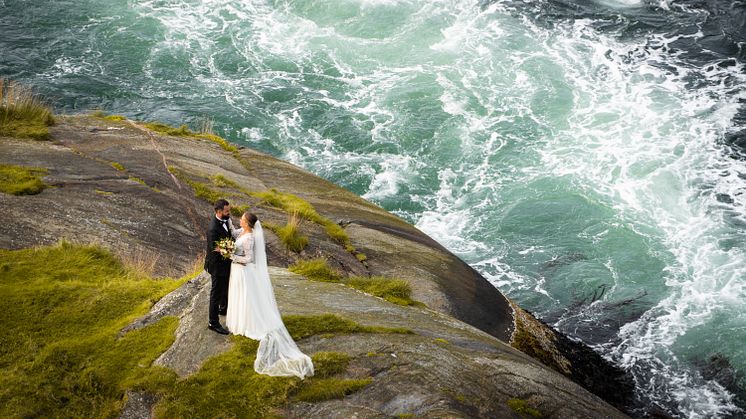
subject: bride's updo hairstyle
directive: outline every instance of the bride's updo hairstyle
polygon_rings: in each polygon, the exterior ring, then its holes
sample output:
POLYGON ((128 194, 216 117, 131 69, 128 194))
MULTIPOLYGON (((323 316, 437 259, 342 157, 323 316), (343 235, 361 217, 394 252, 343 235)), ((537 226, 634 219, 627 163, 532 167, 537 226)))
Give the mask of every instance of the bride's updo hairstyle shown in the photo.
POLYGON ((245 212, 242 216, 247 222, 249 226, 253 229, 255 225, 258 220, 257 216, 253 213, 245 212))

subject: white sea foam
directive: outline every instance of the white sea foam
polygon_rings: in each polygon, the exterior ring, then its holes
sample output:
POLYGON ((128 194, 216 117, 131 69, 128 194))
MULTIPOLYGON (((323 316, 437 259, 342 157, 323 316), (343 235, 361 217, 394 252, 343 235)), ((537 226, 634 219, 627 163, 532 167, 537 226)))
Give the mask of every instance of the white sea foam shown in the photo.
MULTIPOLYGON (((728 128, 744 91, 715 84, 697 89, 687 87, 688 80, 738 78, 745 84, 743 67, 695 69, 679 60, 666 37, 621 41, 595 30, 590 20, 577 19, 548 31, 500 1, 481 9, 476 1, 361 1, 368 12, 405 8, 412 12, 394 32, 371 38, 352 33, 340 22, 330 23, 295 3, 280 3, 274 7, 258 0, 139 2, 141 14, 160 20, 166 30, 163 41, 154 47, 146 71, 155 72, 159 55, 184 53, 204 91, 223 97, 236 112, 265 120, 263 128, 240 128, 249 141, 270 141, 288 160, 348 186, 356 185, 364 196, 381 204, 394 203, 393 209, 468 261, 498 287, 514 295, 534 298, 555 309, 568 301, 546 277, 529 266, 517 267, 505 262, 509 256, 532 262, 556 256, 553 248, 540 242, 513 243, 488 230, 500 224, 496 214, 508 214, 543 182, 565 182, 574 194, 614 211, 613 222, 568 238, 601 243, 611 230, 625 228, 662 248, 651 249, 671 264, 656 278, 647 278, 651 287, 663 290, 646 313, 620 330, 618 340, 601 347, 605 354, 635 372, 640 387, 659 399, 672 398, 687 417, 709 417, 734 411, 732 396, 717 383, 700 380, 685 364, 675 346, 680 339, 723 313, 735 315, 746 302, 746 257, 742 246, 722 247, 717 241, 725 235, 743 243, 743 231, 730 225, 725 215, 743 223, 746 199, 743 163, 728 158, 718 140, 728 128), (238 76, 220 71, 216 38, 230 38, 232 53, 244 58, 238 76), (356 144, 334 130, 344 115, 359 137, 356 144), (434 109, 406 108, 420 97, 432 97, 440 105, 434 109), (309 75, 327 81, 323 88, 308 82, 309 75), (432 112, 431 127, 418 112, 432 112), (731 204, 716 201, 718 194, 730 197, 731 204), (279 91, 283 96, 274 103, 271 95, 279 91)), ((611 301, 627 287, 613 259, 598 261, 614 283, 604 300, 611 301)), ((638 6, 640 2, 619 0, 617 7, 638 6)))

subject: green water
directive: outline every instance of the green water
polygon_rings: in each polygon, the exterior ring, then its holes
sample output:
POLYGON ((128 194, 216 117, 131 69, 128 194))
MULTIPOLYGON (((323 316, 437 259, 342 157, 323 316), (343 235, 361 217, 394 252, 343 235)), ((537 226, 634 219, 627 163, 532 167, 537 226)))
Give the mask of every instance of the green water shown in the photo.
MULTIPOLYGON (((732 392, 699 376, 697 361, 722 353, 737 370, 744 371, 746 326, 743 197, 743 163, 727 157, 719 143, 743 94, 715 84, 692 90, 689 68, 664 48, 647 48, 668 42, 654 32, 622 37, 613 30, 600 30, 587 20, 558 19, 550 25, 538 24, 528 6, 454 1, 186 1, 0 1, 0 73, 39 87, 62 111, 73 112, 99 108, 133 118, 196 126, 204 117, 213 119, 219 135, 294 162, 367 198, 410 221, 470 263, 502 291, 561 330, 583 340, 636 375, 644 403, 656 401, 685 417, 710 417, 735 412, 732 392), (718 201, 718 194, 732 197, 733 203, 718 201)), ((740 67, 711 70, 709 77, 741 77, 740 67)), ((614 12, 616 5, 591 5, 601 14, 614 12)))

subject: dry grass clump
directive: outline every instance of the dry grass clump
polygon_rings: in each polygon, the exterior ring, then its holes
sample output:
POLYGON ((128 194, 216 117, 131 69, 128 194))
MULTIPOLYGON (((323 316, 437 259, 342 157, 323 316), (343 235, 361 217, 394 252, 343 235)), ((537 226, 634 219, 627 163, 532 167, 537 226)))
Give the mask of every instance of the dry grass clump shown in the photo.
POLYGON ((48 126, 53 125, 54 121, 52 110, 30 87, 15 82, 0 78, 0 136, 4 136, 20 138, 29 138, 37 140, 45 140, 49 138, 48 126))

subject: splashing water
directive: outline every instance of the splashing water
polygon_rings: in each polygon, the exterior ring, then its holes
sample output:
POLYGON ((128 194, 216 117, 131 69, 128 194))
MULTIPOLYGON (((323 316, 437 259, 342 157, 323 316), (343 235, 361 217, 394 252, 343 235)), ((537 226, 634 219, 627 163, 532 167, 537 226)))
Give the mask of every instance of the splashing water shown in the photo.
POLYGON ((0 44, 7 61, 0 64, 0 74, 40 85, 67 110, 101 107, 136 118, 179 123, 210 116, 227 137, 294 162, 369 199, 412 222, 475 267, 506 294, 568 334, 581 339, 635 375, 641 404, 655 404, 680 417, 712 417, 738 414, 738 388, 709 378, 699 366, 715 355, 728 359, 744 387, 746 320, 745 166, 722 139, 739 128, 733 122, 746 98, 746 71, 741 60, 693 53, 689 46, 706 42, 698 10, 672 2, 605 1, 581 6, 556 2, 480 2, 395 0, 285 1, 219 0, 130 1, 130 8, 114 2, 85 2, 74 10, 52 2, 23 6, 1 2, 0 29, 8 35, 0 44), (655 29, 662 22, 675 26, 678 18, 688 30, 655 29), (28 8, 35 17, 32 25, 22 22, 28 8))

